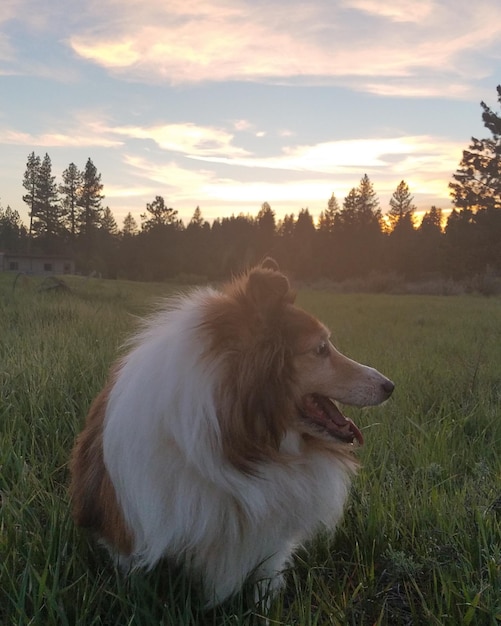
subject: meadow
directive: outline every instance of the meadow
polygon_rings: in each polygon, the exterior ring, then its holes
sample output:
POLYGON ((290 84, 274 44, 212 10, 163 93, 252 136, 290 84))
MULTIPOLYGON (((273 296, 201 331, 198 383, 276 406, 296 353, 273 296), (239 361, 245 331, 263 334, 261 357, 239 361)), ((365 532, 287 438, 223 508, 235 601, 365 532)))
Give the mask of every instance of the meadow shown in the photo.
MULTIPOLYGON (((444 297, 435 296, 342 294, 303 289, 298 294, 299 303, 331 327, 337 347, 357 360, 373 365, 396 382, 396 391, 388 404, 368 410, 345 409, 363 430, 366 444, 359 453, 363 466, 354 483, 344 520, 335 535, 324 533, 299 553, 284 592, 272 606, 270 625, 340 625, 492 625, 501 622, 501 299, 467 295, 444 297)), ((259 616, 241 595, 213 611, 205 613, 195 593, 182 575, 164 566, 123 580, 101 548, 71 522, 67 491, 69 453, 93 396, 99 391, 126 335, 135 327, 137 317, 148 313, 159 299, 177 289, 175 285, 134 283, 74 277, 66 279, 71 291, 40 290, 40 280, 20 278, 13 289, 14 276, 0 275, 0 625, 210 626, 260 624, 259 616)))

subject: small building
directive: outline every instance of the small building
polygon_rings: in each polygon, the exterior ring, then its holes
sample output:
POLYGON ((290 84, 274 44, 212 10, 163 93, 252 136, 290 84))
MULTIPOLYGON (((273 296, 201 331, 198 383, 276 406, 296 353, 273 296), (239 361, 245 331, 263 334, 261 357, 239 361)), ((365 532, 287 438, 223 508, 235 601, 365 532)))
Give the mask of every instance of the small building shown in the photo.
POLYGON ((21 273, 42 275, 63 274, 75 274, 75 266, 74 261, 70 257, 53 255, 21 254, 0 252, 0 271, 4 271, 16 273, 21 273))

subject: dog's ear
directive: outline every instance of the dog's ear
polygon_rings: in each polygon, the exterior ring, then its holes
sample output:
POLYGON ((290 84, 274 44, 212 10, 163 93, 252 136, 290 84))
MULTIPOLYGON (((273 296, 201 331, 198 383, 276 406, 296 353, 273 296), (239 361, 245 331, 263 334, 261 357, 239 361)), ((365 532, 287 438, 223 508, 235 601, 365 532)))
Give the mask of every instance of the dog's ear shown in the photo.
POLYGON ((265 314, 265 315, 276 310, 286 302, 290 302, 293 298, 290 289, 289 281, 285 275, 280 272, 273 269, 267 269, 263 268, 256 268, 249 273, 246 292, 248 297, 254 305, 257 310, 265 314))

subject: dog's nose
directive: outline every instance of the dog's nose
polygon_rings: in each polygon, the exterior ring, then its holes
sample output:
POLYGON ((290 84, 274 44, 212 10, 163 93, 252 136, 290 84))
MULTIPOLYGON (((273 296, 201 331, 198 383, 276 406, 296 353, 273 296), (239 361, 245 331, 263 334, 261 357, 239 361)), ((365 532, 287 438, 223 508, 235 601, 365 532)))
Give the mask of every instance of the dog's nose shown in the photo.
POLYGON ((384 383, 382 385, 384 392, 387 394, 388 398, 392 393, 395 387, 394 383, 390 380, 386 379, 384 383))

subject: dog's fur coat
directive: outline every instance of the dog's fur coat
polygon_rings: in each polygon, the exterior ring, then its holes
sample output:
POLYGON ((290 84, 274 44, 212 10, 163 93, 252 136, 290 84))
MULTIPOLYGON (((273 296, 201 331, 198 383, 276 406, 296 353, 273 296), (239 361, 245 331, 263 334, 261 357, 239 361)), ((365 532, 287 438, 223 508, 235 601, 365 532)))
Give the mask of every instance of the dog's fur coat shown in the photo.
POLYGON ((334 528, 341 517, 356 463, 352 442, 363 438, 357 427, 340 413, 333 400, 358 406, 375 405, 389 398, 394 385, 377 371, 357 363, 340 354, 330 343, 328 331, 317 319, 295 306, 287 278, 272 264, 253 269, 221 289, 203 288, 173 300, 147 322, 130 343, 128 353, 112 370, 109 381, 90 409, 83 432, 78 437, 71 459, 73 517, 78 525, 91 528, 117 557, 123 567, 153 567, 162 557, 181 565, 199 583, 208 605, 218 604, 238 590, 247 579, 259 583, 258 592, 277 590, 282 585, 283 571, 296 547, 323 526, 334 528))

